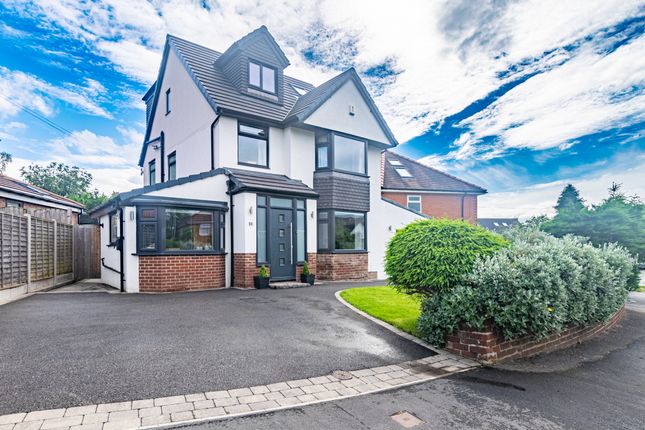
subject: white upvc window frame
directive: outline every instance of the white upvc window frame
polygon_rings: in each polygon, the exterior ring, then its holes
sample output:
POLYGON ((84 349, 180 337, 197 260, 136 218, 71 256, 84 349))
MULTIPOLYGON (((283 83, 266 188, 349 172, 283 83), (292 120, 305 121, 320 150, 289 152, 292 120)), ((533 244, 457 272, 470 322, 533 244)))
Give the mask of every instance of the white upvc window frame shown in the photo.
POLYGON ((409 195, 411 194, 407 195, 407 201, 406 205, 409 209, 414 210, 418 212, 422 212, 423 207, 422 206, 422 196, 420 195, 409 195), (419 208, 420 209, 412 208, 410 205, 412 204, 418 204, 419 208), (415 200, 417 201, 411 201, 411 199, 415 200))

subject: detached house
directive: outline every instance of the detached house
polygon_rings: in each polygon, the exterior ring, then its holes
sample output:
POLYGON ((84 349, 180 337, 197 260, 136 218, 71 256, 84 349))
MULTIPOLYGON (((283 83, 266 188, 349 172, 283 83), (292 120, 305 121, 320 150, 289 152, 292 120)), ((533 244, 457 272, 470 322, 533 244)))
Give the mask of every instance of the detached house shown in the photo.
POLYGON ((102 281, 128 292, 173 291, 227 287, 253 287, 253 279, 263 264, 269 269, 271 281, 296 280, 305 261, 320 280, 384 278, 383 262, 386 244, 397 228, 424 216, 381 197, 382 152, 397 145, 397 141, 355 70, 351 68, 317 87, 284 74, 290 62, 264 25, 233 44, 223 53, 168 35, 157 80, 145 95, 147 127, 139 161, 143 174, 144 187, 120 194, 92 212, 102 225, 102 281))

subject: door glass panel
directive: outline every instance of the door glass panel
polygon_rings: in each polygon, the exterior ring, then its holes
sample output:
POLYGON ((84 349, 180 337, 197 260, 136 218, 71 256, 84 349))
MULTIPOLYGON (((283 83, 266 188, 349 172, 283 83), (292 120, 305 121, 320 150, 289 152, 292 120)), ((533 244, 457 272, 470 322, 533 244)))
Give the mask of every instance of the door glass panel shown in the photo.
POLYGON ((270 198, 270 203, 272 207, 287 208, 292 208, 293 206, 293 201, 292 199, 282 198, 272 198, 274 197, 270 198))
POLYGON ((280 258, 280 266, 285 266, 286 262, 285 258, 280 258))
POLYGON ((284 237, 285 235, 285 230, 283 229, 279 229, 279 237, 284 237))
POLYGON ((297 254, 296 259, 301 262, 305 260, 305 211, 297 211, 296 242, 297 254))
POLYGON ((284 214, 279 214, 279 222, 284 223, 285 219, 284 214))
POLYGON ((280 243, 279 250, 280 248, 280 251, 284 252, 285 250, 285 245, 284 243, 280 243))
POLYGON ((267 237, 266 214, 266 208, 262 207, 258 207, 257 210, 257 260, 260 262, 267 262, 267 237))

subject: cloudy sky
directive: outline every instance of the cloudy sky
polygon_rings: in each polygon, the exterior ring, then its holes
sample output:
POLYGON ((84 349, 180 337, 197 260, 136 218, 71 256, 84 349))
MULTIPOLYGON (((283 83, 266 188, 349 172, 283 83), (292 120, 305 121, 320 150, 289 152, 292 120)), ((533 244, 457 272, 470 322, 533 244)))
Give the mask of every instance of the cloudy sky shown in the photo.
POLYGON ((0 0, 0 150, 11 152, 15 158, 7 173, 18 177, 21 165, 59 161, 89 169, 104 192, 123 191, 142 184, 137 162, 144 131, 144 110, 140 98, 156 78, 165 37, 168 32, 223 52, 235 40, 265 23, 292 62, 286 73, 317 85, 352 65, 360 72, 400 143, 398 151, 487 188, 490 192, 480 200, 480 216, 526 216, 550 212, 560 188, 571 181, 591 204, 603 198, 611 181, 622 183, 625 192, 645 197, 645 2, 624 0, 452 1, 415 1, 393 2, 332 0, 328 1, 144 1, 121 0, 89 1, 46 0, 40 1, 0 0))

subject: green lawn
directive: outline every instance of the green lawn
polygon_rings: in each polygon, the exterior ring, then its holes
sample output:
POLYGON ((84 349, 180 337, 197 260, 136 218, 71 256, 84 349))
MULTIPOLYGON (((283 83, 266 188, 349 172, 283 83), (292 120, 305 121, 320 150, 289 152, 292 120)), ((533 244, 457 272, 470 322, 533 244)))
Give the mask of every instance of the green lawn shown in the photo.
POLYGON ((343 299, 357 308, 404 331, 413 335, 418 336, 416 326, 420 313, 420 301, 416 297, 397 292, 394 288, 388 286, 378 287, 354 288, 343 291, 340 294, 343 299))
POLYGON ((639 292, 645 292, 645 285, 641 285, 641 287, 640 285, 636 291, 639 292))

